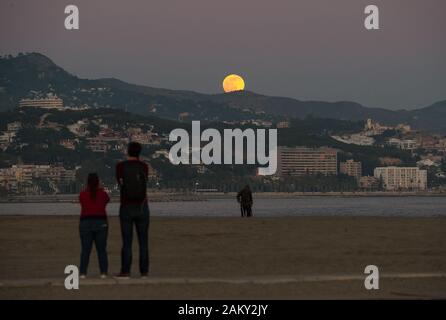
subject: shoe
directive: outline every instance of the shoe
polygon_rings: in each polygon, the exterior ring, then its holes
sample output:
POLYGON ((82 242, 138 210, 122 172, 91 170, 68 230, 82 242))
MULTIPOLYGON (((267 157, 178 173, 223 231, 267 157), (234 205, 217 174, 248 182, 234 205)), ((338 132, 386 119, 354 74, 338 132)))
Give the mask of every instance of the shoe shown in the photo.
POLYGON ((130 273, 121 273, 123 272, 120 273, 116 275, 115 274, 115 278, 125 280, 130 279, 130 273))
POLYGON ((101 274, 100 277, 102 279, 106 279, 107 278, 107 274, 101 274))
POLYGON ((82 274, 78 277, 81 279, 86 279, 86 274, 82 274))
POLYGON ((141 279, 148 279, 148 273, 142 273, 141 275, 141 279))

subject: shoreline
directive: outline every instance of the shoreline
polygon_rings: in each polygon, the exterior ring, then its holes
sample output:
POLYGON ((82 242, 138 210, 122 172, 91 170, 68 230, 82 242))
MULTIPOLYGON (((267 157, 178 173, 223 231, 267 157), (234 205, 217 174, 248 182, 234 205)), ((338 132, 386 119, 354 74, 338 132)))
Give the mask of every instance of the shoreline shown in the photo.
MULTIPOLYGON (((253 193, 254 197, 260 199, 289 199, 307 197, 334 197, 349 198, 372 197, 446 197, 446 192, 385 192, 380 191, 376 192, 294 192, 290 193, 282 192, 261 192, 253 193)), ((148 192, 149 202, 196 201, 205 201, 213 199, 235 199, 237 193, 233 192, 228 193, 218 192, 199 192, 181 193, 159 192, 148 192)), ((41 195, 19 196, 15 196, 0 198, 0 204, 5 203, 53 203, 57 202, 64 203, 70 203, 77 202, 78 194, 58 194, 56 195, 41 195)), ((119 195, 111 195, 111 203, 119 202, 119 195)))

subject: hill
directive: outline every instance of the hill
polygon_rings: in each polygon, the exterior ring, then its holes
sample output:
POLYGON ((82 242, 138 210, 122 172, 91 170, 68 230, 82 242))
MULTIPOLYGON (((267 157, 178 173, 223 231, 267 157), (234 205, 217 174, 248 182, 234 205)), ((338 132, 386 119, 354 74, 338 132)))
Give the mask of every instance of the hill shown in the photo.
POLYGON ((314 117, 356 121, 372 118, 384 124, 409 123, 413 128, 439 133, 446 133, 446 100, 415 110, 400 110, 396 111, 379 108, 368 108, 355 102, 343 101, 338 102, 304 101, 283 97, 271 97, 247 91, 224 94, 204 94, 191 91, 163 89, 131 84, 112 78, 90 80, 76 77, 55 64, 47 57, 38 53, 30 53, 12 57, 4 57, 0 59, 0 111, 15 108, 21 98, 41 96, 51 92, 61 97, 67 106, 87 105, 94 107, 118 108, 142 115, 150 115, 177 120, 180 113, 187 113, 186 119, 198 119, 204 121, 215 121, 253 119, 272 119, 295 118, 302 119, 310 115, 314 117))

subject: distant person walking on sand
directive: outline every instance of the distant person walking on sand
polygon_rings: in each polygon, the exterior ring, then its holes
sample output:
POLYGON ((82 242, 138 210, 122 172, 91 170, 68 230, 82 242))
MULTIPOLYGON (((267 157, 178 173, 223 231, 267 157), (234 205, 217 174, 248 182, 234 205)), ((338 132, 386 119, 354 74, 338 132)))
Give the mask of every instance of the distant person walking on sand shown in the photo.
POLYGON ((85 278, 87 274, 89 259, 93 244, 95 244, 99 263, 101 278, 106 278, 108 271, 108 259, 106 249, 107 245, 108 227, 106 207, 110 199, 108 195, 100 186, 99 176, 95 173, 89 173, 87 183, 87 188, 80 193, 79 198, 81 206, 80 224, 79 227, 81 243, 80 277, 85 278))
POLYGON ((253 202, 252 193, 250 188, 247 184, 242 190, 238 192, 237 197, 237 201, 240 203, 241 207, 241 217, 252 217, 252 208, 253 202))
POLYGON ((148 242, 149 222, 149 210, 147 196, 147 186, 148 168, 147 164, 139 160, 142 147, 139 143, 131 142, 128 146, 128 159, 117 164, 116 169, 116 176, 120 189, 120 208, 119 213, 123 245, 121 253, 121 270, 117 277, 125 279, 130 277, 132 258, 132 252, 133 230, 135 225, 139 246, 139 266, 141 277, 143 278, 147 277, 149 270, 149 246, 148 242))

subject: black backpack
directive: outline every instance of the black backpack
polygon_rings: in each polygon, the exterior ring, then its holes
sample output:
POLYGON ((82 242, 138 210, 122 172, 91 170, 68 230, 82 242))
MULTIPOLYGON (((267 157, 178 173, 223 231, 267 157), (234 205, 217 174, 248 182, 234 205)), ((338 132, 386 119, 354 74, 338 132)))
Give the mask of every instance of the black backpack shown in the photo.
POLYGON ((121 188, 121 193, 126 200, 133 201, 142 201, 146 199, 147 181, 147 177, 146 173, 144 169, 144 164, 139 161, 125 161, 123 164, 123 180, 121 188))

